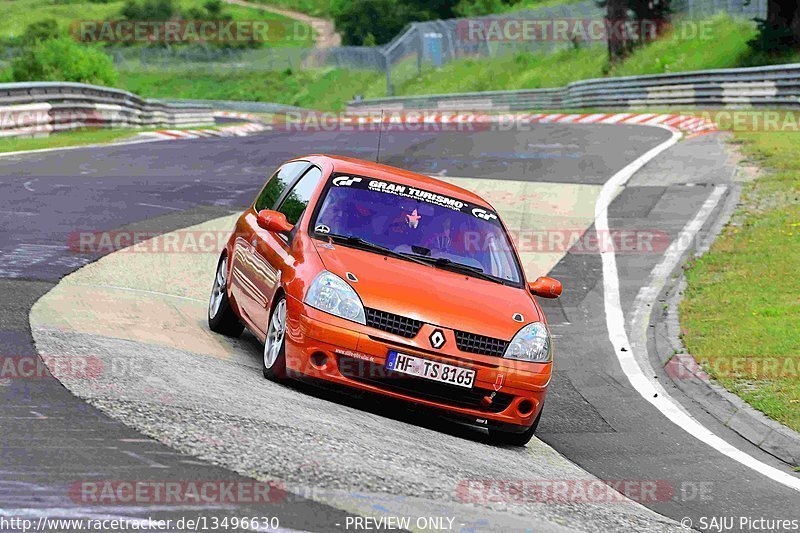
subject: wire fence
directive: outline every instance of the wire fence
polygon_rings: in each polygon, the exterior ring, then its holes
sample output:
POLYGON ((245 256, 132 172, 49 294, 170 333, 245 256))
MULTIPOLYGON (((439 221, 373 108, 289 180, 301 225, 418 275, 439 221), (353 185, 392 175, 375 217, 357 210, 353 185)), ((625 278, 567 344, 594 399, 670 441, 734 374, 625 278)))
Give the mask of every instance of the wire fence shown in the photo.
POLYGON ((684 14, 691 17, 702 17, 714 14, 720 12, 725 12, 735 16, 739 16, 749 18, 766 18, 768 0, 673 0, 673 8, 676 12, 684 14))
MULTIPOLYGON (((394 94, 393 87, 413 76, 419 75, 426 66, 439 66, 463 58, 491 58, 520 53, 550 53, 557 50, 578 46, 607 46, 605 38, 598 39, 590 35, 585 38, 578 37, 567 40, 555 38, 545 39, 499 39, 490 37, 491 29, 514 27, 508 22, 535 21, 557 21, 578 29, 586 29, 592 21, 605 19, 605 9, 598 7, 597 2, 591 0, 582 2, 470 19, 454 19, 412 23, 408 29, 385 46, 387 97, 394 94), (484 40, 473 39, 470 35, 470 25, 483 30, 484 40)), ((674 0, 672 7, 674 16, 685 20, 702 19, 721 12, 736 18, 753 19, 766 17, 767 0, 674 0)))
MULTIPOLYGON (((226 48, 210 46, 158 47, 122 47, 105 49, 120 70, 134 71, 143 70, 201 70, 208 71, 245 69, 251 71, 272 71, 290 69, 338 67, 386 72, 388 86, 420 71, 424 66, 430 64, 438 66, 464 57, 485 58, 520 52, 542 52, 569 45, 569 43, 537 42, 481 42, 465 38, 462 29, 466 21, 479 19, 452 19, 413 23, 390 42, 382 46, 368 47, 339 47, 323 49, 291 47, 246 49, 226 48)), ((601 19, 604 12, 591 0, 582 2, 487 17, 485 19, 518 19, 543 20, 566 19, 601 19)))
POLYGON ((393 87, 409 78, 420 74, 427 65, 437 67, 464 58, 492 58, 521 53, 549 53, 559 49, 588 44, 599 44, 583 42, 579 40, 495 38, 488 37, 495 27, 500 31, 522 21, 562 21, 601 20, 605 12, 593 1, 582 2, 483 17, 429 21, 413 23, 401 34, 385 46, 387 96, 394 93, 393 87))
MULTIPOLYGON (((471 24, 486 25, 494 23, 502 27, 512 21, 585 21, 602 20, 606 12, 593 0, 477 18, 440 20, 412 23, 389 43, 374 47, 337 47, 324 49, 291 47, 260 48, 248 49, 210 46, 134 47, 106 47, 106 52, 112 57, 117 68, 123 71, 200 71, 204 72, 255 71, 278 71, 333 67, 385 72, 387 95, 393 95, 394 87, 420 74, 427 68, 440 66, 464 58, 492 58, 521 53, 547 53, 568 47, 605 45, 604 39, 475 39, 466 34, 471 24)), ((767 0, 673 0, 673 8, 677 16, 690 19, 707 17, 723 11, 734 17, 750 19, 766 17, 767 0)), ((7 49, 0 54, 0 65, 8 63, 19 51, 7 49)))
POLYGON ((183 71, 202 70, 206 72, 219 70, 276 71, 310 68, 335 67, 381 71, 385 69, 385 58, 378 47, 341 47, 324 49, 292 47, 243 49, 225 48, 206 46, 184 46, 182 47, 134 47, 106 48, 106 52, 112 57, 117 68, 124 71, 175 70, 183 71))

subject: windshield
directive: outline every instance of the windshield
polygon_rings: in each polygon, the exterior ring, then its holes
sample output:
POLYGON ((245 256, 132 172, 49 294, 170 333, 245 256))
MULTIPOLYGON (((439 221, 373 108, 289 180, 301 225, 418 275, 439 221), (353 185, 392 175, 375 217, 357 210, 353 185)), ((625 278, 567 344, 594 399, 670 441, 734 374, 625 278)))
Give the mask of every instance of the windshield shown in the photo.
POLYGON ((315 220, 311 222, 315 236, 333 235, 355 237, 403 255, 424 259, 440 266, 461 266, 517 285, 522 279, 517 261, 507 235, 496 213, 488 209, 457 198, 449 197, 408 186, 365 177, 334 175, 315 220))

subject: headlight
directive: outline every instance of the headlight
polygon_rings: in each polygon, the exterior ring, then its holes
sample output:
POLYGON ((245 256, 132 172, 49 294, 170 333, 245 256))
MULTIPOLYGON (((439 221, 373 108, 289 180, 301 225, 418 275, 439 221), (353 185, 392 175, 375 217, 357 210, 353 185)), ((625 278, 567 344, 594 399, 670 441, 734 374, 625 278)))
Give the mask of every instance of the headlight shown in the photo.
POLYGON ((540 322, 534 322, 523 327, 514 337, 506 349, 504 356, 506 358, 532 362, 537 362, 541 363, 550 361, 552 357, 551 346, 551 337, 544 323, 540 322))
POLYGON ((329 271, 323 271, 313 281, 303 301, 310 306, 327 313, 362 324, 366 324, 365 314, 362 302, 353 288, 342 279, 329 271))

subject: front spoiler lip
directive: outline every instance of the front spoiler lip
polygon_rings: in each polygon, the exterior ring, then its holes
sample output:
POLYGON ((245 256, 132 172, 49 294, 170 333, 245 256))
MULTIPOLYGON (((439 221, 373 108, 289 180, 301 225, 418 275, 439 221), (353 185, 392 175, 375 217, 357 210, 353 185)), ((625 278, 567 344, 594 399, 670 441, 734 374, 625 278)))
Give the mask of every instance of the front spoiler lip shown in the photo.
POLYGON ((328 380, 301 373, 293 372, 290 377, 301 382, 320 389, 327 390, 352 398, 362 400, 366 398, 379 398, 382 402, 391 401, 395 407, 407 414, 418 411, 479 430, 499 430, 512 433, 522 433, 531 425, 523 425, 492 419, 491 416, 499 413, 486 413, 486 417, 465 413, 456 412, 445 406, 434 406, 408 399, 388 396, 382 392, 376 392, 359 387, 328 380))

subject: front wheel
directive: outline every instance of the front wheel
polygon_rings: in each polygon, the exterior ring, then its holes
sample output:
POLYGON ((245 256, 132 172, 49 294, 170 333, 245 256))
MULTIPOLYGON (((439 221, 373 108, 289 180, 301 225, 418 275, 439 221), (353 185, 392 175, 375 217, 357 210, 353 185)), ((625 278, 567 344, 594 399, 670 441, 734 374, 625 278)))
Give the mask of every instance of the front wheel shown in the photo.
POLYGON ((224 335, 234 337, 238 337, 242 332, 244 327, 232 309, 227 294, 227 270, 228 260, 226 254, 219 261, 217 270, 209 301, 208 314, 208 323, 211 330, 224 335))
POLYGON ((273 307, 270 318, 265 341, 264 348, 262 368, 264 377, 276 381, 280 381, 286 377, 285 342, 285 335, 287 324, 287 313, 286 298, 281 295, 273 307))
POLYGON ((489 439, 494 444, 508 445, 522 447, 526 445, 533 437, 537 429, 542 415, 543 407, 530 428, 521 433, 513 433, 496 430, 489 428, 489 439))

